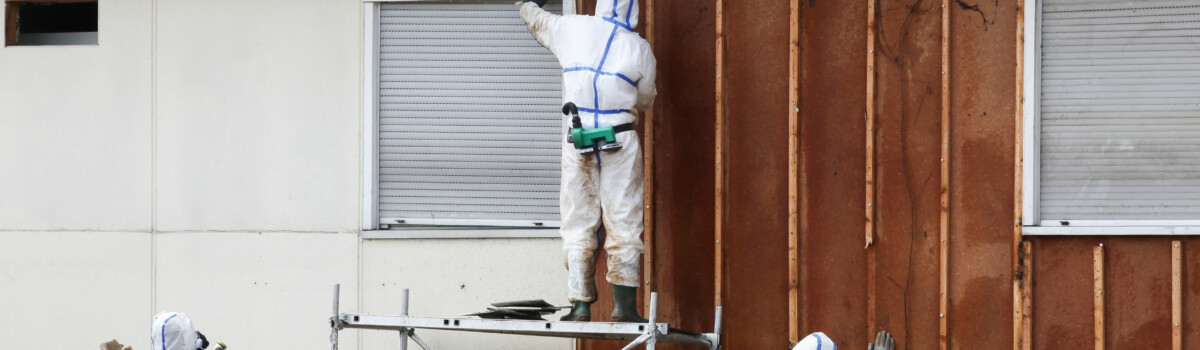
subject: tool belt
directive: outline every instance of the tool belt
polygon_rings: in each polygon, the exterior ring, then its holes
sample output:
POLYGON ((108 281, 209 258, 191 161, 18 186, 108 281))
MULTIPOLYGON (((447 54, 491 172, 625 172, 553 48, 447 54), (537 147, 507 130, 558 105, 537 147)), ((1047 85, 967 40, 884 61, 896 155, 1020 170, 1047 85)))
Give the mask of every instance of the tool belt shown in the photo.
POLYGON ((600 128, 587 129, 580 127, 577 123, 575 128, 568 130, 566 142, 572 144, 580 155, 590 155, 602 151, 614 151, 622 148, 622 145, 616 141, 616 134, 633 130, 633 123, 619 124, 621 125, 598 127, 600 128))
MULTIPOLYGON (((634 123, 625 123, 621 124, 612 126, 613 132, 614 134, 618 134, 623 132, 632 131, 634 130, 634 123)), ((573 143, 571 129, 567 129, 565 140, 568 143, 573 143)))

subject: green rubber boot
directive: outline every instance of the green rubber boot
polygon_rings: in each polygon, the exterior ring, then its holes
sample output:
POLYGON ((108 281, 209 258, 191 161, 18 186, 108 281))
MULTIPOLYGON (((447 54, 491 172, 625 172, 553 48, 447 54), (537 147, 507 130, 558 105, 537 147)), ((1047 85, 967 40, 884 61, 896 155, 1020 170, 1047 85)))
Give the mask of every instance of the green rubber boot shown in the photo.
POLYGON ((563 321, 570 321, 587 322, 591 320, 590 309, 590 303, 579 301, 573 302, 573 306, 571 310, 568 314, 563 316, 560 320, 563 321))
POLYGON ((614 301, 614 307, 611 320, 613 322, 647 323, 647 320, 638 315, 636 299, 637 297, 637 287, 629 287, 614 284, 612 286, 614 301))

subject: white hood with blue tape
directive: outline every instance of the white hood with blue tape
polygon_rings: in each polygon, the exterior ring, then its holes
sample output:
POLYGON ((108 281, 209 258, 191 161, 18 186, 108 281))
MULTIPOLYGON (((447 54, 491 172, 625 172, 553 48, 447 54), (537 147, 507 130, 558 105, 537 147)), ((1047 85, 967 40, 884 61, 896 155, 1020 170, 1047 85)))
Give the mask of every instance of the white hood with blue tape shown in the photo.
MULTIPOLYGON (((532 2, 525 2, 519 10, 535 39, 555 55, 563 69, 563 102, 573 102, 578 108, 583 127, 590 128, 635 123, 639 112, 652 107, 657 91, 655 85, 656 61, 649 45, 636 31, 639 14, 636 0, 597 0, 595 16, 573 15, 559 16, 543 10, 532 2)), ((639 140, 634 131, 616 133, 616 139, 623 147, 618 150, 581 157, 570 143, 563 142, 562 178, 560 194, 561 233, 568 274, 569 301, 591 302, 595 300, 594 255, 601 241, 607 254, 608 273, 606 278, 611 284, 632 287, 641 286, 639 259, 645 249, 641 239, 643 228, 643 166, 639 140), (601 225, 607 237, 601 237, 601 225)), ((570 128, 570 118, 563 116, 564 130, 570 128)))
POLYGON ((173 312, 162 312, 155 316, 152 322, 151 338, 153 350, 195 350, 199 348, 197 333, 193 327, 190 319, 184 314, 173 312))

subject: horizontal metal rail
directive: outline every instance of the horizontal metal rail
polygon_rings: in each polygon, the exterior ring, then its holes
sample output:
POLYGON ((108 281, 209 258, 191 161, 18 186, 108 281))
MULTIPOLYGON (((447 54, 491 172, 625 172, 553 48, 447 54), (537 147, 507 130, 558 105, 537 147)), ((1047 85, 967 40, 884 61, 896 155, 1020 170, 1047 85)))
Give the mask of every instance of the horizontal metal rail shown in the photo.
MULTIPOLYGON (((331 324, 335 331, 346 328, 357 329, 389 330, 400 332, 403 341, 409 336, 414 336, 414 329, 423 329, 507 334, 549 337, 615 340, 632 342, 625 349, 630 349, 639 344, 645 344, 647 349, 653 349, 656 342, 676 343, 695 346, 711 350, 717 350, 720 346, 720 337, 719 330, 713 333, 698 333, 670 328, 668 323, 654 323, 658 293, 652 293, 651 303, 650 323, 587 322, 499 319, 453 318, 420 317, 403 315, 379 315, 344 313, 336 313, 331 324)), ((717 313, 716 328, 720 323, 721 311, 719 307, 717 313)), ((403 307, 407 310, 407 301, 403 307)), ((429 348, 421 344, 423 348, 429 348)))

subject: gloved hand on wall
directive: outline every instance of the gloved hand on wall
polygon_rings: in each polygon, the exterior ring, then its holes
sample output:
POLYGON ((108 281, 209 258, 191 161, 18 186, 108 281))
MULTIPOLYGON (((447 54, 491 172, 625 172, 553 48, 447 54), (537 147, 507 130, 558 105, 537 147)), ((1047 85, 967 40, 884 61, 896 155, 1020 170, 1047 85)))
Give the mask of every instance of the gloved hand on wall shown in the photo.
POLYGON ((880 331, 877 335, 875 342, 868 344, 868 350, 895 350, 895 343, 893 338, 890 333, 884 331, 880 331))

